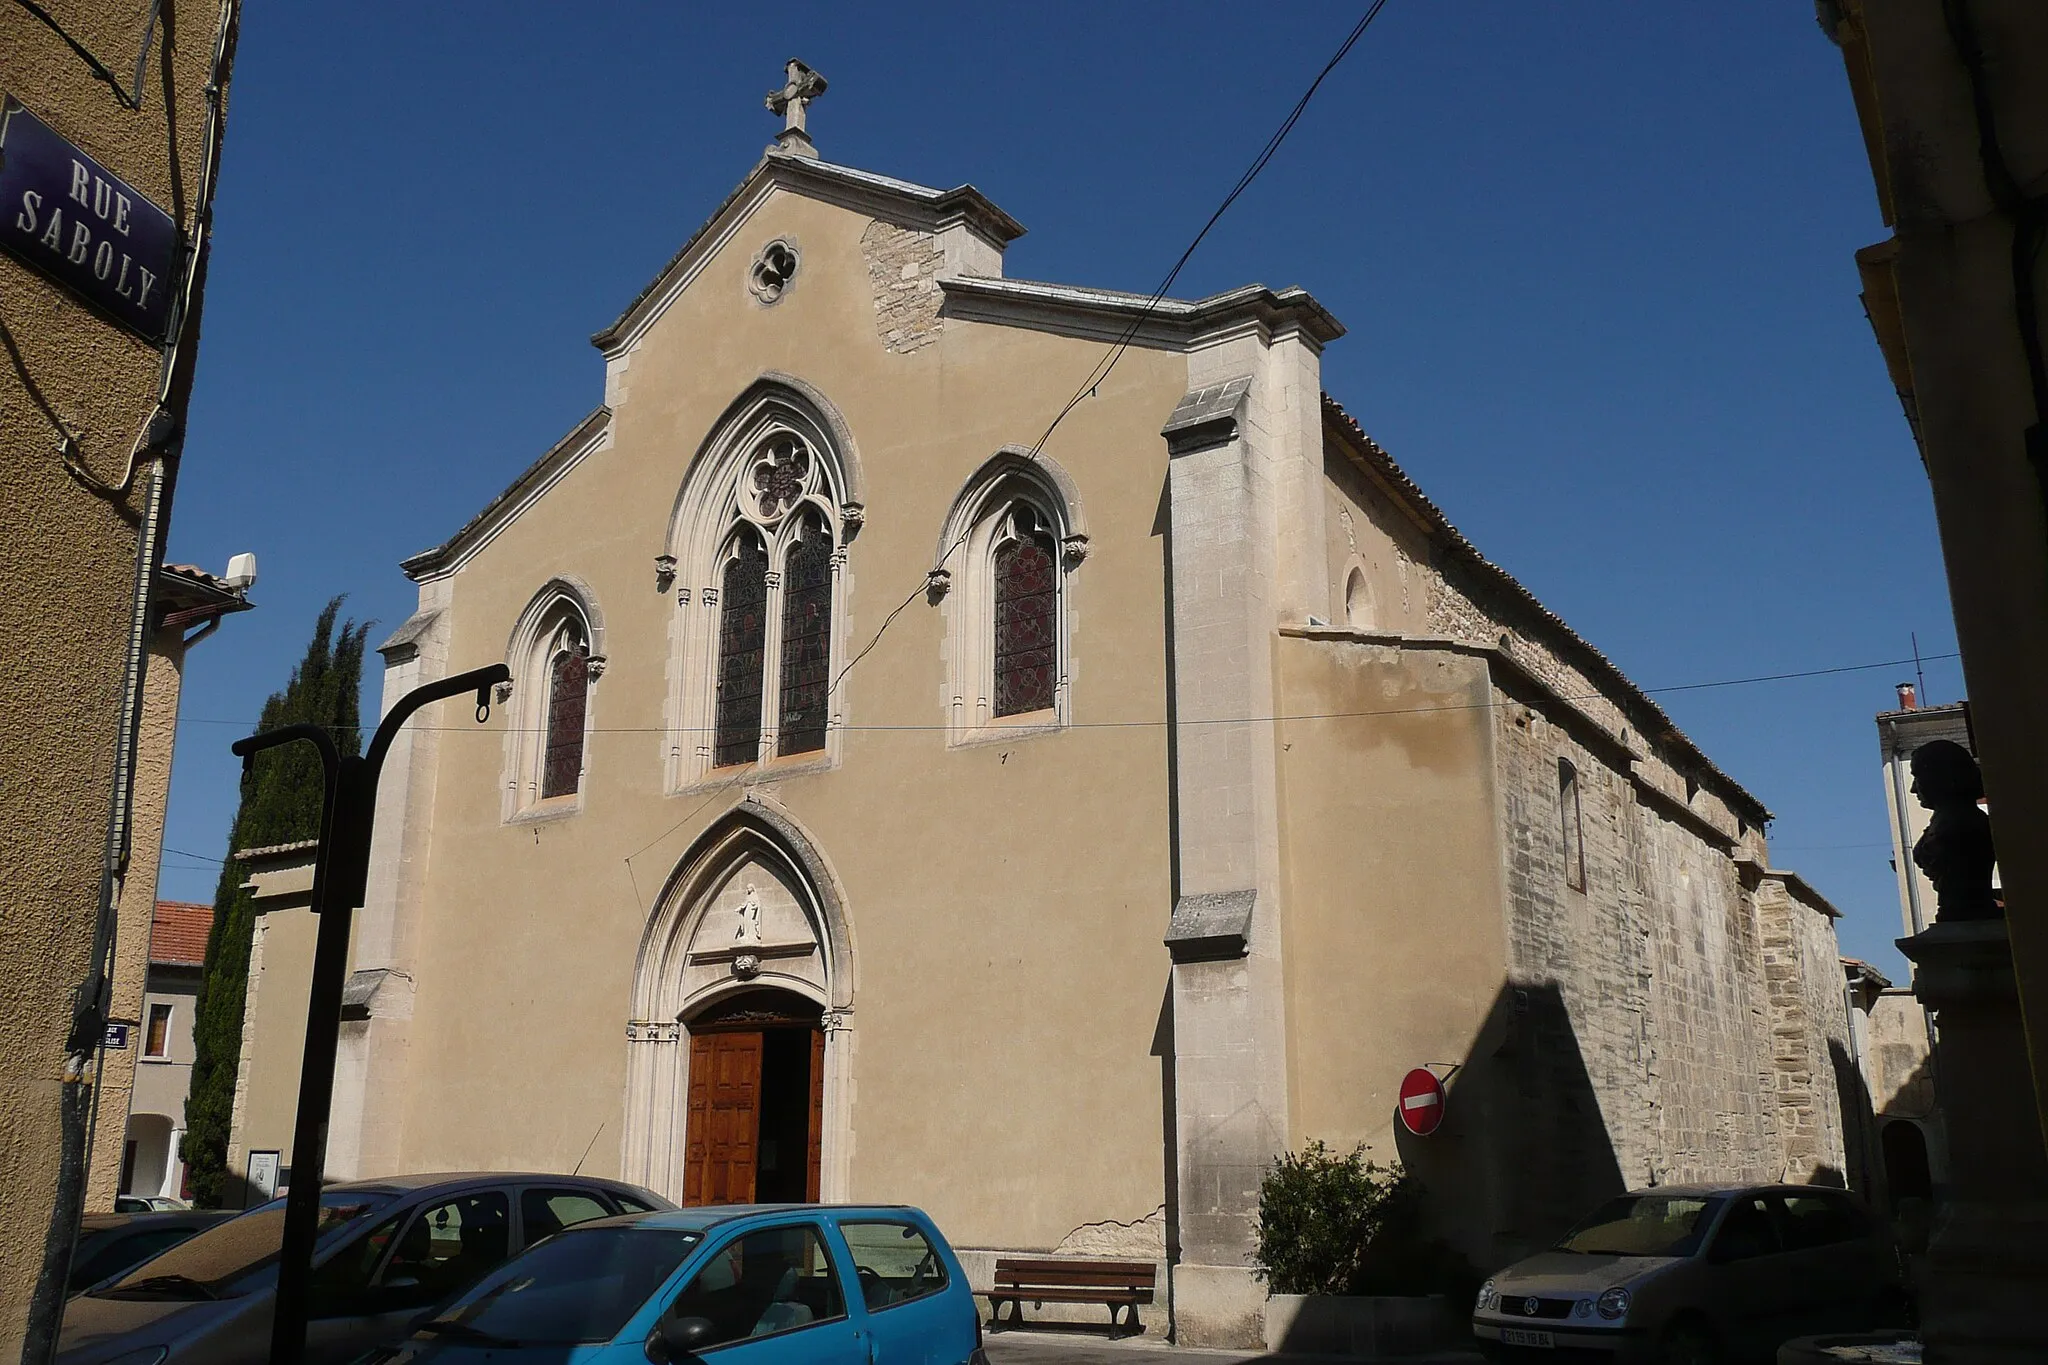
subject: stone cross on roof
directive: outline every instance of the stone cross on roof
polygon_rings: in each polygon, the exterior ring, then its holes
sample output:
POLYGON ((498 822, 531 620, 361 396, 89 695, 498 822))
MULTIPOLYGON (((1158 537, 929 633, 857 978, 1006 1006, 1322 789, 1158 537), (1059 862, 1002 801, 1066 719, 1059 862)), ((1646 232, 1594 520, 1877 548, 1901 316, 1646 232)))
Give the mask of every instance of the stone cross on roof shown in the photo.
POLYGON ((827 90, 827 80, 798 59, 790 58, 786 64, 786 81, 782 88, 768 92, 765 106, 772 112, 784 116, 785 126, 771 150, 815 159, 819 155, 806 130, 806 111, 809 103, 827 90))

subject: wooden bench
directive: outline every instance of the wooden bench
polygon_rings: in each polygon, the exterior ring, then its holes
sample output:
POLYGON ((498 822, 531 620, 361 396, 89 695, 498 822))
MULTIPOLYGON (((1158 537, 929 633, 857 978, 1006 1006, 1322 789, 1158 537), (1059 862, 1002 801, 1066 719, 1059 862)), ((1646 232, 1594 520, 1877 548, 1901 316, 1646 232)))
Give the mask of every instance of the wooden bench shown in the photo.
POLYGON ((1021 1303, 1028 1301, 1041 1308, 1045 1302, 1103 1303, 1110 1312, 1110 1338, 1143 1331, 1137 1312, 1138 1305, 1153 1303, 1156 1274, 1155 1263, 1105 1260, 998 1258, 994 1271, 994 1288, 983 1293, 990 1302, 990 1330, 1001 1330, 1021 1324, 1021 1303), (1004 1302, 1010 1303, 1012 1312, 1006 1321, 999 1312, 1004 1302))

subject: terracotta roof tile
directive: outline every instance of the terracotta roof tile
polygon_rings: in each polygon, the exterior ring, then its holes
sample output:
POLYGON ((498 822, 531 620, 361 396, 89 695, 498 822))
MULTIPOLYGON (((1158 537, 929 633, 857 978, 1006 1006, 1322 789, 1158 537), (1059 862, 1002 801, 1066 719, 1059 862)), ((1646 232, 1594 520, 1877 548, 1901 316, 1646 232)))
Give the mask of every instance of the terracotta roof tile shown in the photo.
POLYGON ((156 963, 199 966, 204 960, 207 942, 214 916, 213 906, 207 904, 161 900, 155 903, 150 942, 150 962, 156 963))

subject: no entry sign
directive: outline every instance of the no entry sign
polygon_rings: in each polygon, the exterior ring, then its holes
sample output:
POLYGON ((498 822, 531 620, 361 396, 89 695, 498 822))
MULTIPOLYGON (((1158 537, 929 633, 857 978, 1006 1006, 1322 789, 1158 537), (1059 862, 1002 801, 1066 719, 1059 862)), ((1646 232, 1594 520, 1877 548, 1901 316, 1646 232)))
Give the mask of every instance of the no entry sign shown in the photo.
POLYGON ((1415 1136, 1428 1136, 1438 1129, 1443 1120, 1445 1104, 1445 1092, 1442 1084, 1431 1070, 1419 1067, 1411 1070, 1403 1077, 1399 1091, 1398 1116, 1403 1126, 1415 1136))

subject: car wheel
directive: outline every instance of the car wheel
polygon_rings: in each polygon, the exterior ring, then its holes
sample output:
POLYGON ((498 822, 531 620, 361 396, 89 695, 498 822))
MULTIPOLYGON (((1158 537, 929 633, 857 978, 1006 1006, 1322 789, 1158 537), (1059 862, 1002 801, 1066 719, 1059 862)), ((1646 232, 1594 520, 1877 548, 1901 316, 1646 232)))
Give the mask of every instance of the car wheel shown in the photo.
POLYGON ((1662 1336, 1660 1358, 1661 1365, 1722 1365, 1723 1356, 1718 1339, 1705 1323, 1695 1320, 1683 1320, 1672 1325, 1662 1336))

